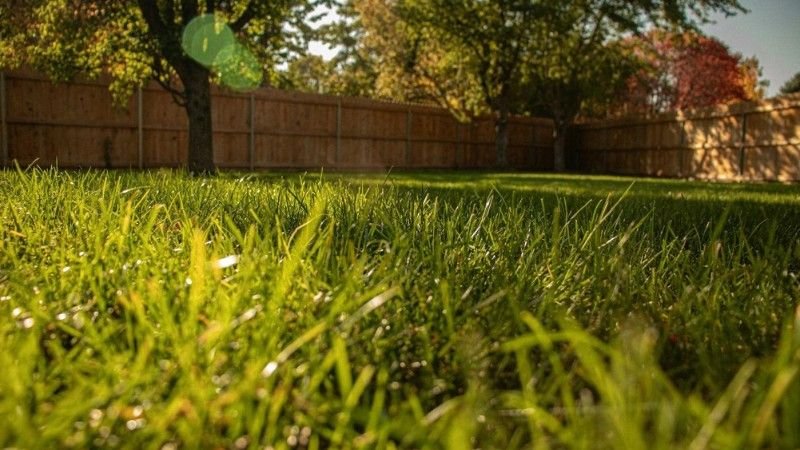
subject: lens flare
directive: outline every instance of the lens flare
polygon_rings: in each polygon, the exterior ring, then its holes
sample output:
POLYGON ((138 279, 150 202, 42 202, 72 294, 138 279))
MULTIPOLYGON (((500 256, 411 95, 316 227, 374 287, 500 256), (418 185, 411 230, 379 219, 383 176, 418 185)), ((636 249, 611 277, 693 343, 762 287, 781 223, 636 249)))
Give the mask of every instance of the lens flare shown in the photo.
POLYGON ((200 16, 194 19, 185 27, 182 38, 182 45, 185 52, 192 58, 204 66, 210 67, 219 53, 223 50, 236 44, 236 40, 233 32, 225 22, 213 15, 209 14, 200 16))
POLYGON ((231 28, 221 19, 212 14, 195 17, 185 28, 182 37, 182 46, 186 54, 205 67, 216 73, 221 84, 234 90, 243 91, 255 89, 260 85, 263 78, 263 70, 256 56, 249 50, 238 42, 231 28))
POLYGON ((247 49, 243 46, 237 43, 236 45, 228 47, 219 52, 213 64, 214 69, 218 74, 222 84, 234 90, 243 91, 255 89, 260 85, 263 77, 263 70, 256 57, 247 49))

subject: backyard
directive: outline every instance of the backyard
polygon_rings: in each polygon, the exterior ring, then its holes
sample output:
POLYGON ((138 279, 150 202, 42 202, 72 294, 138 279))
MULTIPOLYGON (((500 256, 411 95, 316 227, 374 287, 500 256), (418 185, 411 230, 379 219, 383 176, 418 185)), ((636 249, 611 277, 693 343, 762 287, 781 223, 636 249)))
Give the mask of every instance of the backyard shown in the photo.
POLYGON ((800 444, 800 281, 800 185, 708 183, 604 176, 473 172, 338 174, 227 173, 199 179, 180 171, 0 170, 0 447, 263 448, 797 448, 800 444))

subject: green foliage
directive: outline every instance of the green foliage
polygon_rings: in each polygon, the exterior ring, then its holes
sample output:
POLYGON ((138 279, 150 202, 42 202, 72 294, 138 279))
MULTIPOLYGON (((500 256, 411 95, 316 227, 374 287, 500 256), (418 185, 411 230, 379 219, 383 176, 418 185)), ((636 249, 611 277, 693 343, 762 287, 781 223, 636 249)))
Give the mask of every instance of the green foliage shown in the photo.
MULTIPOLYGON (((592 109, 597 103, 609 98, 635 68, 635 60, 628 49, 618 43, 624 37, 653 25, 686 28, 706 19, 710 11, 732 14, 741 10, 737 0, 691 1, 660 1, 586 0, 569 2, 517 0, 475 1, 404 0, 389 8, 405 30, 393 43, 403 57, 406 69, 419 77, 418 81, 431 95, 447 106, 453 103, 447 97, 466 98, 462 92, 471 90, 480 101, 463 105, 466 110, 476 113, 487 107, 496 112, 508 107, 515 111, 544 111, 558 120, 571 121, 579 111, 592 109), (460 79, 469 89, 453 84, 452 79, 460 79), (454 89, 461 93, 452 95, 454 89)), ((392 5, 396 2, 378 2, 392 5)))
POLYGON ((322 57, 315 55, 304 55, 296 58, 289 62, 287 68, 279 74, 279 81, 278 85, 283 88, 315 93, 335 93, 330 85, 332 76, 330 66, 322 57))
MULTIPOLYGON (((338 50, 331 60, 326 62, 325 69, 327 73, 325 84, 325 91, 336 94, 343 95, 371 97, 381 97, 386 95, 378 91, 377 86, 378 61, 379 57, 370 43, 359 8, 364 3, 350 0, 346 0, 337 5, 336 14, 336 20, 318 29, 318 36, 322 42, 338 50)), ((372 8, 363 10, 364 14, 372 14, 372 8)))
POLYGON ((74 2, 43 0, 35 0, 22 5, 18 3, 7 7, 14 20, 4 21, 7 32, 0 37, 0 42, 7 46, 14 57, 4 58, 0 64, 6 68, 21 65, 28 65, 46 73, 57 81, 66 81, 80 74, 92 77, 107 73, 114 77, 110 89, 116 102, 124 102, 142 81, 152 75, 151 65, 153 58, 149 48, 144 25, 136 7, 129 2, 74 2))
POLYGON ((0 374, 0 446, 24 448, 129 447, 418 448, 796 448, 800 443, 796 427, 800 405, 800 282, 800 197, 794 185, 705 184, 681 181, 513 174, 289 175, 226 175, 203 180, 173 172, 70 172, 30 170, 0 172, 0 374))
POLYGON ((309 12, 319 2, 287 0, 274 1, 252 0, 218 1, 181 0, 137 1, 113 1, 99 0, 76 2, 57 0, 36 0, 9 6, 0 6, 3 17, 15 18, 2 24, 3 32, 0 36, 0 53, 3 67, 27 65, 46 73, 58 81, 65 81, 80 75, 96 77, 102 74, 110 75, 113 81, 110 88, 117 102, 124 103, 136 87, 151 77, 171 86, 180 70, 190 60, 179 47, 183 29, 192 19, 204 13, 214 13, 219 20, 235 25, 239 42, 247 46, 248 51, 257 56, 259 69, 268 73, 292 53, 293 43, 302 39, 300 29, 290 25, 304 22, 309 12), (153 11, 163 22, 163 28, 148 27, 142 11, 153 11), (290 27, 296 32, 288 33, 290 27))
POLYGON ((781 94, 789 94, 796 93, 800 92, 800 72, 798 72, 783 85, 780 90, 781 94))
POLYGON ((615 95, 633 73, 639 68, 641 63, 627 43, 620 39, 620 30, 613 15, 604 12, 604 7, 588 8, 585 2, 562 2, 547 11, 546 19, 541 23, 542 34, 531 54, 525 61, 523 72, 523 84, 526 94, 524 108, 527 112, 553 118, 559 127, 570 126, 578 114, 591 115, 604 109, 607 104, 613 102, 615 95))

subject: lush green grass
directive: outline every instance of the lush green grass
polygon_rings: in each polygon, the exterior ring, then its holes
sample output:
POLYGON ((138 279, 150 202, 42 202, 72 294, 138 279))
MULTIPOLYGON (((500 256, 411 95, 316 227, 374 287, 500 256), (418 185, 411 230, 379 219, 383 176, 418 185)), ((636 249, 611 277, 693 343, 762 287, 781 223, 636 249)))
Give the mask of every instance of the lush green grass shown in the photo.
POLYGON ((800 186, 703 184, 679 181, 515 174, 269 175, 228 175, 198 180, 173 172, 130 173, 0 172, 0 445, 31 448, 78 447, 184 448, 205 447, 551 448, 798 448, 800 444, 800 315, 794 315, 800 296, 800 186))

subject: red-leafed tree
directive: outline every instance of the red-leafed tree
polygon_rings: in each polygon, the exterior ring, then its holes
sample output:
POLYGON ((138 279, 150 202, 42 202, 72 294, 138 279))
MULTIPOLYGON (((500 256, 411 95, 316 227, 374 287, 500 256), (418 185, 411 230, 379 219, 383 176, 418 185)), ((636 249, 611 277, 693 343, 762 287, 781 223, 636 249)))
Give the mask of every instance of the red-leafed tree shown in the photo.
POLYGON ((707 107, 746 100, 757 100, 763 96, 763 85, 758 79, 760 71, 757 60, 751 58, 743 59, 740 54, 732 53, 728 47, 717 39, 691 32, 680 34, 673 34, 662 31, 653 31, 643 37, 636 38, 635 47, 644 64, 642 70, 628 81, 625 90, 621 95, 622 103, 619 107, 622 111, 641 113, 707 107))
POLYGON ((739 69, 741 58, 736 55, 732 55, 724 44, 715 39, 703 36, 691 36, 686 43, 677 48, 678 58, 674 61, 672 69, 676 81, 674 106, 678 109, 713 106, 739 100, 746 100, 746 93, 742 82, 742 75, 739 69))

